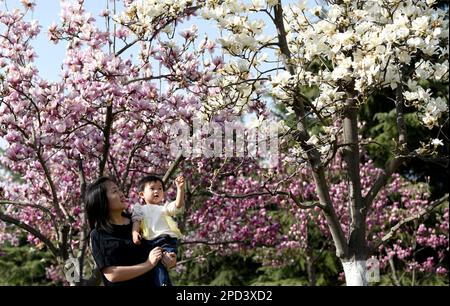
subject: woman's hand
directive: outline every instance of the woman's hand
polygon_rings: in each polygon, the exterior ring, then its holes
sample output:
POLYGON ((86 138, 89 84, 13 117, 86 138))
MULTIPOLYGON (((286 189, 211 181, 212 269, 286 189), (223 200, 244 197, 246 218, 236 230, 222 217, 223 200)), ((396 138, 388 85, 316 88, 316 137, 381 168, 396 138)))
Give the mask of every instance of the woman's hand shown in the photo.
POLYGON ((176 266, 176 258, 177 257, 176 253, 170 252, 171 253, 165 252, 164 252, 162 256, 162 262, 166 269, 170 269, 176 266))
POLYGON ((155 247, 157 248, 152 249, 149 254, 148 261, 152 266, 152 267, 156 266, 156 265, 160 259, 161 261, 162 255, 162 249, 159 247, 155 247))

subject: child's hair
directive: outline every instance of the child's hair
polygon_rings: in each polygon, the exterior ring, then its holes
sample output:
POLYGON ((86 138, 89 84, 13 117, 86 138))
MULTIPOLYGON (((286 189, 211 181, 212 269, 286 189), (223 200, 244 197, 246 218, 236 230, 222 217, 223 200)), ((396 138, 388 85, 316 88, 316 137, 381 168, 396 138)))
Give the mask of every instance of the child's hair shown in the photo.
POLYGON ((163 190, 164 192, 165 190, 165 185, 161 177, 157 175, 151 174, 153 175, 148 175, 141 178, 138 182, 137 186, 138 192, 143 192, 147 183, 153 182, 157 182, 157 181, 161 182, 163 190))

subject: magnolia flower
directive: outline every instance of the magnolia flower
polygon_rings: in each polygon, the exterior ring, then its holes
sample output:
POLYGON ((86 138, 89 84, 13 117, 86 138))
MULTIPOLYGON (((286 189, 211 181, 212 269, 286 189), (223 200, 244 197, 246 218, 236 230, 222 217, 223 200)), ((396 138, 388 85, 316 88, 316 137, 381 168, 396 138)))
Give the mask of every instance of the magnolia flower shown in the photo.
POLYGON ((412 21, 411 26, 412 30, 415 31, 420 34, 425 33, 428 28, 429 30, 429 23, 430 25, 429 16, 422 16, 412 21))
POLYGON ((441 139, 436 138, 432 140, 431 144, 435 147, 442 146, 444 145, 441 139))
POLYGON ((444 75, 445 76, 445 80, 448 80, 448 70, 449 72, 448 62, 443 62, 442 64, 440 63, 436 63, 433 68, 434 68, 434 79, 440 81, 438 80, 444 79, 444 75))
POLYGON ((274 87, 286 85, 291 77, 290 73, 286 71, 282 71, 284 72, 279 73, 272 78, 272 82, 271 82, 274 87))

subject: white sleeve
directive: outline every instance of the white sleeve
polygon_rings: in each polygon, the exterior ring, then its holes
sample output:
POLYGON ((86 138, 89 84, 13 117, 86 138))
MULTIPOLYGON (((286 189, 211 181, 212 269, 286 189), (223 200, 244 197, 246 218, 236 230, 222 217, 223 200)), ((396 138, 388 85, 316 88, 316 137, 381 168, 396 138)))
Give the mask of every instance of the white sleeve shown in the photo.
POLYGON ((183 208, 178 209, 176 206, 176 205, 175 201, 167 203, 164 205, 167 215, 172 216, 173 216, 181 212, 182 212, 183 208))
POLYGON ((132 213, 132 222, 139 221, 141 221, 144 217, 144 213, 141 205, 140 204, 136 204, 133 206, 132 213))

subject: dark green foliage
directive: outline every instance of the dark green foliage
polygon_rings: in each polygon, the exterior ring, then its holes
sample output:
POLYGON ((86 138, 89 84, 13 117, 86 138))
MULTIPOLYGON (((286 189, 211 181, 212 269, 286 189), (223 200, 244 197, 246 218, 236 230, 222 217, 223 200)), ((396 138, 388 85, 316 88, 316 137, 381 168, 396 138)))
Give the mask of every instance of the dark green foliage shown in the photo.
MULTIPOLYGON (((396 114, 393 102, 386 99, 389 93, 381 93, 371 97, 365 105, 363 105, 360 113, 361 121, 365 122, 365 125, 361 132, 364 138, 371 138, 372 142, 362 146, 366 151, 377 167, 383 168, 386 162, 395 155, 397 134, 396 119, 396 114)), ((439 198, 448 190, 447 183, 449 179, 448 166, 446 167, 443 163, 431 162, 425 159, 414 158, 409 161, 404 163, 398 172, 408 179, 413 181, 430 183, 431 198, 439 198)), ((442 129, 436 128, 431 130, 422 126, 413 108, 405 108, 405 121, 407 132, 407 142, 409 150, 412 151, 421 147, 421 142, 428 138, 435 138, 444 132, 444 140, 448 135, 448 119, 442 129)), ((444 147, 437 148, 442 156, 449 156, 449 143, 446 141, 444 147)), ((434 91, 439 91, 448 96, 448 90, 437 85, 429 84, 434 91)))
POLYGON ((187 268, 186 272, 180 274, 172 272, 171 279, 177 285, 214 285, 218 286, 223 285, 248 285, 257 270, 261 265, 253 260, 251 257, 243 254, 234 254, 227 256, 207 256, 206 260, 199 262, 193 261, 187 264, 187 268))
POLYGON ((22 244, 21 246, 4 246, 0 247, 0 285, 51 285, 52 283, 46 278, 45 271, 45 267, 48 267, 53 261, 52 255, 48 252, 37 250, 37 249, 26 244, 22 244))
MULTIPOLYGON (((185 272, 179 273, 171 271, 171 278, 175 285, 202 285, 225 286, 242 285, 246 286, 267 285, 292 285, 307 286, 310 284, 308 274, 306 270, 306 259, 305 252, 299 249, 287 251, 280 255, 284 260, 285 263, 281 266, 264 266, 259 262, 258 257, 262 252, 266 252, 275 254, 278 252, 273 248, 268 248, 241 254, 235 254, 227 256, 218 256, 212 255, 207 257, 206 261, 189 263, 185 272)), ((319 256, 314 266, 317 274, 316 285, 342 285, 344 282, 337 278, 341 268, 339 263, 332 251, 324 250, 319 256)))

